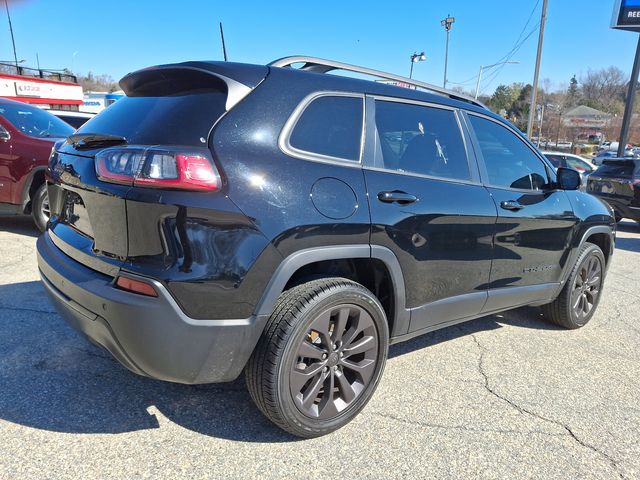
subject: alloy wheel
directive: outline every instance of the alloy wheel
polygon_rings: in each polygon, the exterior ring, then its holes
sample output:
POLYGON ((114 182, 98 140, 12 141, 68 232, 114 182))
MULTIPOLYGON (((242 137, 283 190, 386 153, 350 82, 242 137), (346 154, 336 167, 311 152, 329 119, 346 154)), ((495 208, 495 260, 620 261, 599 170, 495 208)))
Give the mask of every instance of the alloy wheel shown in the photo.
POLYGON ((378 332, 372 317, 364 308, 350 304, 343 304, 326 310, 315 318, 298 347, 296 357, 290 371, 290 392, 299 411, 309 417, 324 420, 333 418, 352 405, 372 380, 375 372, 379 346, 378 332))
POLYGON ((41 212, 44 218, 48 221, 50 217, 50 207, 49 202, 48 193, 49 192, 45 191, 42 201, 41 212))
POLYGON ((590 314, 594 307, 601 289, 602 279, 602 266, 600 261, 597 257, 592 255, 587 258, 581 265, 578 274, 575 279, 574 285, 571 297, 571 303, 573 312, 577 321, 581 321, 590 314))

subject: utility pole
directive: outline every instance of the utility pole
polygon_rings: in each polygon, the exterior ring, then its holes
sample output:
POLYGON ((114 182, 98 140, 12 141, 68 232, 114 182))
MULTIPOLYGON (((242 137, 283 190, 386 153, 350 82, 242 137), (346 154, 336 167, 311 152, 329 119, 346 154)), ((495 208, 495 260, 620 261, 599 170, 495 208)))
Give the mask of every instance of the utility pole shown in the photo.
POLYGON ((536 61, 533 86, 532 90, 530 108, 527 129, 527 135, 530 139, 533 129, 533 123, 535 116, 537 97, 537 90, 538 84, 543 42, 548 0, 543 0, 542 13, 540 26, 536 61))
POLYGON ((222 44, 224 61, 226 62, 228 60, 227 57, 226 46, 225 42, 223 29, 222 22, 219 22, 220 31, 221 39, 222 44))
POLYGON ((630 81, 629 84, 622 125, 617 155, 619 157, 623 157, 628 139, 630 126, 634 104, 635 97, 637 86, 638 78, 640 71, 640 35, 637 48, 630 81))
POLYGON ((16 73, 19 73, 19 69, 17 55, 16 51, 14 35, 8 6, 8 0, 5 0, 5 4, 8 20, 9 25, 13 48, 14 58, 16 69, 16 73))
POLYGON ((538 124, 538 130, 536 146, 539 148, 540 146, 540 140, 542 133, 542 129, 544 118, 545 108, 545 104, 543 103, 540 107, 539 119, 538 124))
POLYGON ((455 18, 448 14, 446 18, 441 21, 441 25, 445 28, 446 32, 446 43, 445 58, 444 73, 443 88, 446 88, 447 80, 448 57, 449 43, 449 38, 453 23, 455 22, 455 18))

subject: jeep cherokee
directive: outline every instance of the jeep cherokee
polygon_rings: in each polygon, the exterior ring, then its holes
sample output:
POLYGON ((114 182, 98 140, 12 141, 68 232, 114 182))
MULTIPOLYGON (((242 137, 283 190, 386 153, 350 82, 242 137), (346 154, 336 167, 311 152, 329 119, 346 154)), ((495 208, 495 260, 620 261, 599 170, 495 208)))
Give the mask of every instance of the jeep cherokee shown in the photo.
POLYGON ((47 232, 38 239, 38 263, 45 289, 64 319, 135 373, 162 380, 190 384, 232 381, 244 372, 249 393, 261 411, 279 427, 302 438, 323 435, 345 425, 367 404, 381 378, 389 345, 460 322, 525 305, 543 305, 549 320, 569 329, 588 323, 597 307, 614 245, 615 222, 610 209, 598 199, 577 190, 581 179, 575 170, 553 167, 515 128, 473 99, 417 81, 361 67, 309 57, 288 57, 264 66, 216 62, 191 62, 151 67, 127 75, 119 83, 127 95, 54 148, 47 173, 51 215, 47 232), (326 73, 343 70, 413 85, 413 89, 326 73))

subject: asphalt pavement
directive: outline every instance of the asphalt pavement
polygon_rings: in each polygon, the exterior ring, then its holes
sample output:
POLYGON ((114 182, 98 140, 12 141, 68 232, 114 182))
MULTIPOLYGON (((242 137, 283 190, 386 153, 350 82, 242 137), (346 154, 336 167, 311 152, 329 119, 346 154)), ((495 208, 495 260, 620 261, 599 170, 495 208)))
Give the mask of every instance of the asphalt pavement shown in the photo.
POLYGON ((70 329, 49 305, 38 277, 35 255, 36 232, 28 218, 0 218, 0 479, 159 478, 369 478, 640 479, 640 225, 623 221, 599 310, 585 329, 567 332, 545 322, 538 309, 525 308, 468 322, 392 347, 384 376, 372 401, 352 423, 335 433, 315 440, 298 440, 273 427, 251 403, 242 379, 228 385, 182 386, 135 376, 70 329))

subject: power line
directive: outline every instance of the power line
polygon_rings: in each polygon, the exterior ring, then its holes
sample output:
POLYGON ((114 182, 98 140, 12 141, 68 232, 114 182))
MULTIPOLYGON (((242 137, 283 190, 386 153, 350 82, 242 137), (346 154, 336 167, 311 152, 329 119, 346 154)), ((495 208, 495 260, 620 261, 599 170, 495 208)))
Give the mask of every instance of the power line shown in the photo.
MULTIPOLYGON (((507 56, 503 57, 505 62, 509 61, 519 50, 524 44, 538 29, 540 22, 538 22, 532 29, 512 50, 507 56)), ((504 63, 498 67, 494 73, 483 82, 483 86, 480 91, 483 91, 492 83, 502 70, 506 64, 504 63)))
MULTIPOLYGON (((497 64, 501 64, 496 71, 492 74, 483 82, 483 86, 480 91, 483 91, 492 83, 499 74, 506 64, 502 62, 508 62, 537 29, 539 25, 539 23, 522 39, 523 35, 530 23, 539 5, 540 0, 537 0, 517 38, 512 48, 502 57, 497 61, 493 63, 497 64)), ((462 83, 466 83, 477 79, 478 75, 476 75, 469 80, 462 83)))

